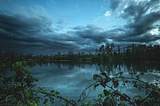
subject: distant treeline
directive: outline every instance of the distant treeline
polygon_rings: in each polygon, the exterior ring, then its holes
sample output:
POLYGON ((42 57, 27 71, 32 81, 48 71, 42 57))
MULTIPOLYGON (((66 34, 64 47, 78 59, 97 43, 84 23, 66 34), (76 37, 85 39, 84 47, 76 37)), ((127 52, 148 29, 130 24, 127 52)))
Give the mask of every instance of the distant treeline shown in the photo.
POLYGON ((14 59, 23 60, 29 59, 38 60, 88 60, 92 61, 109 60, 149 60, 160 61, 160 46, 158 45, 151 45, 147 46, 145 45, 141 45, 135 46, 137 45, 133 44, 130 46, 124 47, 122 51, 120 48, 120 46, 119 45, 116 49, 114 43, 108 44, 110 43, 106 43, 106 45, 101 45, 101 47, 95 49, 96 54, 92 54, 90 53, 86 54, 85 52, 80 52, 76 54, 71 50, 67 52, 69 53, 67 54, 61 54, 61 52, 57 52, 59 53, 55 55, 50 55, 49 57, 46 53, 46 55, 42 55, 42 54, 36 56, 32 56, 32 53, 30 53, 26 55, 22 54, 23 53, 19 54, 17 52, 13 51, 10 52, 8 51, 5 53, 3 55, 0 49, 0 60, 3 60, 1 59, 11 55, 13 57, 9 59, 11 59, 16 60, 14 59))

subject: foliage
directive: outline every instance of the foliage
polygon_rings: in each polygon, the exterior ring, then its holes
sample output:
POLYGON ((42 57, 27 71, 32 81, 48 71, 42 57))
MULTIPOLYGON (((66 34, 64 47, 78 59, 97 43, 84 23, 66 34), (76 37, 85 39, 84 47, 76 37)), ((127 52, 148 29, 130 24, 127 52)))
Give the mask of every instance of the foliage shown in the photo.
MULTIPOLYGON (((10 55, 8 50, 4 55, 3 58, 1 52, 0 73, 0 103, 3 104, 17 104, 25 106, 39 106, 41 101, 44 99, 43 104, 46 104, 46 106, 49 106, 48 101, 50 100, 53 104, 54 102, 54 97, 58 98, 66 103, 66 105, 65 106, 73 105, 71 106, 77 106, 80 101, 83 106, 83 104, 91 106, 105 106, 109 105, 110 106, 123 105, 127 102, 131 105, 135 106, 136 105, 156 105, 160 104, 160 88, 157 87, 158 82, 157 84, 156 82, 156 86, 153 84, 149 84, 140 80, 140 78, 145 73, 140 73, 138 76, 137 73, 128 73, 132 76, 130 77, 126 77, 122 76, 123 72, 115 73, 115 77, 111 78, 104 72, 103 72, 99 75, 97 74, 93 75, 93 79, 96 82, 90 85, 84 90, 80 96, 77 101, 71 100, 70 101, 68 97, 63 98, 62 96, 59 96, 59 92, 54 90, 50 90, 50 91, 44 88, 40 87, 39 86, 37 91, 35 88, 36 84, 31 84, 35 82, 39 82, 37 78, 33 78, 33 75, 26 69, 23 67, 30 68, 28 65, 28 61, 20 60, 24 58, 13 55, 14 53, 10 55), (123 95, 120 91, 116 90, 113 89, 116 89, 119 85, 119 80, 120 78, 123 82, 124 87, 126 82, 127 83, 133 83, 135 88, 139 88, 139 92, 142 89, 146 89, 146 95, 148 96, 144 97, 139 95, 134 97, 133 100, 126 94, 124 92, 123 95), (104 89, 102 94, 98 94, 99 99, 94 99, 94 101, 99 103, 94 104, 90 101, 89 100, 85 100, 87 96, 85 91, 92 86, 94 86, 93 89, 96 90, 96 87, 101 86, 105 88, 106 87, 111 88, 108 90, 104 89), (14 71, 14 74, 10 75, 11 76, 6 76, 7 70, 6 72, 8 66, 9 67, 14 71), (38 97, 38 92, 46 95, 42 97, 38 97), (111 87, 107 85, 108 81, 113 83, 111 87), (133 81, 129 81, 130 79, 135 80, 133 81), (11 61, 8 59, 12 57, 11 61), (144 84, 139 85, 140 82, 144 84), (48 97, 50 99, 48 100, 47 98, 44 97, 48 97), (117 102, 120 101, 120 103, 117 102), (121 98, 119 99, 116 98, 121 98)), ((159 55, 155 52, 151 52, 151 50, 159 50, 159 47, 157 46, 156 45, 154 49, 150 46, 151 47, 146 48, 145 56, 149 56, 147 57, 152 58, 155 56, 153 55, 157 56, 159 55)), ((112 54, 113 49, 114 47, 114 43, 110 49, 108 42, 106 48, 108 55, 106 57, 114 56, 108 54, 112 54)), ((136 52, 136 51, 140 51, 138 48, 134 50, 132 50, 132 56, 139 56, 139 57, 142 56, 140 52, 136 52)), ((127 51, 121 55, 121 56, 125 58, 125 56, 130 56, 131 53, 128 46, 127 51)), ((69 51, 69 59, 74 59, 74 53, 71 51, 69 51)), ((100 56, 94 55, 93 59, 99 62, 100 56)), ((29 58, 32 58, 32 53, 27 56, 26 54, 25 59, 29 58)), ((104 52, 104 46, 101 46, 100 52, 104 52)), ((41 55, 37 58, 43 59, 44 57, 45 56, 41 55)), ((56 59, 60 58, 61 59, 60 53, 58 53, 60 57, 55 57, 56 59)), ((81 56, 82 57, 83 57, 85 53, 83 52, 81 56)), ((143 50, 145 49, 140 49, 143 50)))
MULTIPOLYGON (((130 103, 130 105, 142 105, 140 104, 149 105, 155 103, 160 103, 160 92, 159 94, 160 89, 159 89, 155 86, 151 84, 151 85, 142 81, 140 81, 140 76, 141 76, 145 73, 142 73, 138 75, 135 75, 138 73, 129 73, 131 76, 131 78, 127 78, 122 76, 123 72, 120 72, 115 74, 116 77, 112 78, 108 77, 105 73, 101 73, 101 75, 94 74, 93 78, 96 82, 88 87, 83 91, 81 95, 84 95, 85 94, 85 90, 92 86, 94 86, 94 90, 100 85, 104 87, 105 88, 106 86, 111 89, 107 90, 104 89, 103 93, 98 95, 99 98, 94 101, 99 103, 97 103, 93 105, 105 105, 115 106, 117 103, 118 99, 116 99, 116 97, 120 97, 120 101, 126 101, 130 103), (138 88, 140 91, 142 87, 143 88, 147 89, 146 93, 149 96, 145 97, 139 96, 135 96, 132 102, 131 99, 127 94, 123 94, 118 91, 119 90, 114 90, 113 87, 116 88, 119 86, 119 80, 117 79, 122 79, 124 83, 129 83, 130 81, 127 79, 135 79, 136 81, 131 81, 134 85, 134 87, 138 88), (138 81, 141 82, 145 83, 145 87, 139 86, 141 87, 138 87, 137 83, 138 81), (112 81, 113 85, 110 87, 106 84, 111 81, 112 81), (103 101, 102 97, 103 98, 105 99, 103 101), (135 98, 137 98, 139 99, 135 99, 135 98)), ((6 103, 17 104, 18 102, 26 106, 31 105, 39 105, 40 99, 42 100, 44 99, 36 95, 39 93, 47 94, 43 97, 48 97, 52 103, 54 103, 54 99, 52 96, 59 98, 65 101, 67 105, 66 106, 70 104, 74 106, 74 105, 78 104, 81 100, 81 96, 80 97, 79 101, 76 101, 70 100, 66 97, 64 98, 60 96, 57 95, 61 94, 58 91, 52 90, 49 92, 47 92, 47 89, 41 87, 40 86, 38 91, 33 88, 37 85, 31 83, 35 82, 33 81, 37 81, 39 80, 35 78, 34 79, 32 74, 28 71, 27 70, 22 68, 22 66, 29 68, 26 61, 19 61, 21 62, 16 62, 12 64, 12 68, 15 72, 15 73, 8 77, 4 77, 1 72, 1 89, 0 87, 1 95, 1 100, 0 102, 4 104, 6 103), (4 78, 2 79, 3 76, 4 78)), ((84 98, 82 104, 88 105, 92 105, 94 104, 88 100, 84 101, 83 102, 84 98)), ((45 99, 43 103, 47 105, 48 99, 45 99)), ((5 66, 4 62, 1 66, 5 66)))

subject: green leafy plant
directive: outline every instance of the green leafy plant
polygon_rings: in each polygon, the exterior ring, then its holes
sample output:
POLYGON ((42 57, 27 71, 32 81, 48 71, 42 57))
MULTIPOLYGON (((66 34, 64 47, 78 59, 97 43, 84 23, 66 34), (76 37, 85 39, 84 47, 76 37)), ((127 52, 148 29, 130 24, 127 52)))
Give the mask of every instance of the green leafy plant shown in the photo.
MULTIPOLYGON (((82 97, 81 95, 84 94, 85 94, 85 90, 92 86, 94 86, 94 90, 96 90, 96 87, 100 86, 111 88, 108 90, 104 90, 103 93, 98 95, 99 98, 98 99, 94 99, 96 103, 97 102, 98 102, 97 105, 107 105, 115 106, 117 104, 117 100, 116 97, 120 97, 120 100, 123 101, 127 101, 131 104, 130 105, 140 104, 138 105, 143 104, 160 103, 159 93, 160 89, 151 84, 151 85, 140 80, 140 76, 141 76, 145 73, 142 73, 138 75, 135 75, 138 73, 128 73, 132 76, 130 77, 124 77, 122 76, 123 72, 120 72, 115 74, 116 77, 111 78, 106 75, 106 73, 101 73, 101 75, 94 74, 96 75, 93 76, 93 80, 97 81, 96 82, 85 89, 82 93, 80 96, 80 98, 82 97), (134 101, 131 101, 131 98, 126 94, 121 94, 118 90, 114 90, 113 87, 116 88, 119 86, 119 80, 117 79, 122 79, 124 83, 129 83, 129 80, 127 79, 133 79, 137 80, 131 82, 135 85, 133 86, 140 89, 145 87, 139 87, 138 86, 136 83, 137 81, 145 83, 147 91, 148 92, 145 93, 149 95, 146 97, 139 96, 135 96, 134 98, 134 101), (106 84, 111 81, 112 81, 113 85, 110 87, 106 84), (151 90, 147 89, 149 88, 153 89, 151 90), (135 98, 139 98, 137 101, 135 98), (101 98, 105 98, 104 100, 101 98)), ((68 100, 70 99, 68 97, 64 98, 60 96, 58 96, 59 92, 57 91, 52 90, 49 92, 44 88, 39 87, 39 90, 35 90, 34 87, 37 85, 33 84, 30 84, 39 79, 33 78, 33 76, 30 72, 25 69, 22 68, 22 66, 29 68, 27 65, 28 62, 24 61, 19 61, 21 62, 14 62, 16 63, 12 64, 13 68, 12 68, 15 72, 15 73, 8 77, 3 79, 3 81, 1 78, 1 87, 2 85, 1 92, 1 99, 4 101, 1 103, 16 103, 20 101, 21 103, 25 103, 24 105, 28 106, 29 105, 39 105, 40 100, 38 100, 38 98, 42 100, 42 98, 38 97, 39 96, 33 97, 39 93, 42 93, 47 95, 43 97, 49 96, 51 102, 54 103, 54 98, 50 97, 53 96, 59 98, 65 101, 67 105, 70 104, 74 106, 74 105, 78 105, 78 102, 81 100, 79 99, 79 101, 68 100), (9 82, 13 79, 14 79, 14 83, 12 84, 9 82), (15 92, 11 92, 12 89, 15 92), (4 89, 4 88, 8 88, 9 89, 4 89), (35 94, 32 92, 36 92, 35 94), (24 97, 24 99, 21 98, 24 97), (25 77, 26 75, 26 79, 25 77)), ((82 104, 89 105, 93 106, 92 105, 94 104, 92 102, 87 100, 83 102, 84 98, 82 104)), ((48 101, 48 99, 45 99, 43 103, 46 104, 48 101)), ((5 65, 4 63, 3 66, 5 65)))

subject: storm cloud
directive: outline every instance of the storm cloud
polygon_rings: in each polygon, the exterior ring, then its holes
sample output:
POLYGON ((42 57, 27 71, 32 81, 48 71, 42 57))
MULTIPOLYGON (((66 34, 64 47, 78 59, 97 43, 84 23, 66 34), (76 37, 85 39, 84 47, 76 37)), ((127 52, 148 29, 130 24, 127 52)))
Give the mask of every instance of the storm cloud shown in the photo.
MULTIPOLYGON (((159 35, 160 27, 160 0, 156 0, 144 1, 140 0, 140 2, 133 0, 110 0, 106 6, 110 6, 111 12, 115 14, 115 12, 120 13, 115 16, 112 13, 113 17, 122 19, 126 21, 123 25, 114 27, 114 25, 112 29, 102 28, 102 27, 92 23, 87 23, 83 25, 80 24, 75 26, 68 25, 72 19, 71 15, 69 19, 67 15, 56 20, 52 19, 48 16, 42 15, 36 11, 28 8, 23 8, 23 10, 27 11, 32 11, 31 13, 37 14, 32 16, 26 15, 30 13, 22 14, 15 11, 11 11, 11 7, 10 9, 0 8, 0 45, 1 51, 5 52, 8 48, 9 44, 9 33, 11 37, 11 43, 10 50, 16 51, 24 54, 33 53, 33 55, 46 54, 50 55, 51 54, 55 54, 59 52, 64 53, 68 53, 69 49, 76 53, 82 51, 95 53, 95 49, 106 43, 113 43, 117 46, 120 45, 121 49, 127 45, 136 44, 144 44, 148 45, 151 44, 160 45, 160 33, 159 35), (61 30, 67 28, 66 32, 61 30), (154 32, 155 29, 159 29, 154 32)), ((3 2, 2 6, 6 5, 6 2, 3 2)), ((80 5, 79 8, 83 8, 80 5)), ((84 17, 80 15, 79 17, 84 17)))

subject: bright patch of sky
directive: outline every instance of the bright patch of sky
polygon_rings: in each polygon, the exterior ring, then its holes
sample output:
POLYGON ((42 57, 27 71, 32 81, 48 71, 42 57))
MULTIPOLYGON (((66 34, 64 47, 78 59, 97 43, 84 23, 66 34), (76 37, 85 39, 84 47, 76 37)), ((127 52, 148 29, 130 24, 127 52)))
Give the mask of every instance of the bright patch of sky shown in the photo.
POLYGON ((150 32, 153 36, 154 34, 157 35, 159 34, 159 29, 157 28, 155 29, 154 29, 150 32))

